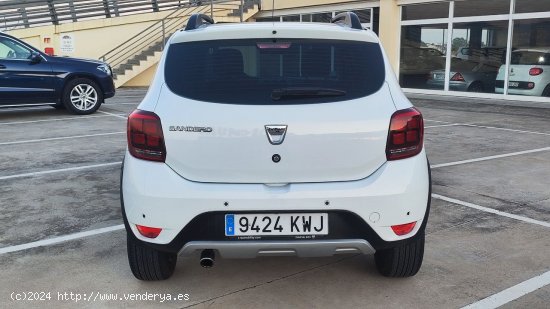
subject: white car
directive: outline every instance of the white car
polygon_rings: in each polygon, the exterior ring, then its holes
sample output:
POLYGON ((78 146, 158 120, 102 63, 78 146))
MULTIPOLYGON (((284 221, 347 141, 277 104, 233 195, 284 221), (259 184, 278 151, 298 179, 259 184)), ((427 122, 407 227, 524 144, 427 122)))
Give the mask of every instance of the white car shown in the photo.
POLYGON ((384 276, 403 277, 416 275, 422 263, 431 187, 429 165, 423 145, 423 117, 403 94, 376 35, 372 31, 363 30, 355 13, 344 13, 335 17, 332 24, 296 23, 248 23, 215 25, 208 16, 194 15, 184 30, 179 31, 170 38, 149 91, 143 101, 128 118, 128 148, 122 170, 122 208, 127 234, 129 264, 135 277, 142 280, 161 280, 172 276, 178 255, 188 256, 201 251, 201 266, 213 266, 215 255, 227 258, 292 255, 303 257, 329 256, 348 253, 374 254, 377 267, 384 276))
MULTIPOLYGON (((519 49, 512 52, 509 76, 508 93, 515 95, 522 95, 535 96, 550 97, 550 48, 531 48, 527 49, 519 49)), ((496 82, 495 93, 504 93, 505 64, 499 70, 496 82)))

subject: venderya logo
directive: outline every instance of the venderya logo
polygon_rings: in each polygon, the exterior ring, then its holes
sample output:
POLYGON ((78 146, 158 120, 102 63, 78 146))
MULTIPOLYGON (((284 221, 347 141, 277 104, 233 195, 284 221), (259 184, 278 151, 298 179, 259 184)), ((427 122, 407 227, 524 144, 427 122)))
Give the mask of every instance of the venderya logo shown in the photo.
POLYGON ((176 131, 195 132, 200 132, 209 133, 213 131, 214 130, 210 127, 204 127, 184 126, 170 126, 169 129, 169 131, 176 131))

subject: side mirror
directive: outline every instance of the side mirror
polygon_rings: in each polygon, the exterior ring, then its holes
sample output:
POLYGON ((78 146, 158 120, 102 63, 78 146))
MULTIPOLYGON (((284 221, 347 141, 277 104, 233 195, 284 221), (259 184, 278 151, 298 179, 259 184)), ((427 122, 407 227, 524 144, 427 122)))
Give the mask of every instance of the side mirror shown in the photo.
POLYGON ((34 52, 31 52, 30 60, 32 64, 40 63, 42 61, 42 57, 41 57, 40 53, 36 52, 32 51, 34 52))

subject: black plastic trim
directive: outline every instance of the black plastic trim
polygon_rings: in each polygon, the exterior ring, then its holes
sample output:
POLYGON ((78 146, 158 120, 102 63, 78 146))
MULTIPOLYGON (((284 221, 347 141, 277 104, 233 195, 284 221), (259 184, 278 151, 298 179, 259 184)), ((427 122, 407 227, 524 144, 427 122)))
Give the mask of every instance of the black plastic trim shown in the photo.
POLYGON ((363 27, 358 16, 355 13, 351 12, 345 12, 337 15, 331 20, 331 23, 341 24, 350 28, 359 30, 363 30, 363 27))
POLYGON ((198 29, 199 28, 204 25, 213 24, 215 23, 213 19, 209 16, 204 14, 202 14, 196 13, 198 14, 193 14, 189 19, 185 29, 185 31, 198 29))

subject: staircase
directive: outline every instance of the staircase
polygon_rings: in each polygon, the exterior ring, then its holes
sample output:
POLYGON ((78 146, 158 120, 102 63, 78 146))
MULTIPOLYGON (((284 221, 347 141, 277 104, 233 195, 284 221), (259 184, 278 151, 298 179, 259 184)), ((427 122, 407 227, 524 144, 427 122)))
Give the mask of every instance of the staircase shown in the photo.
POLYGON ((245 21, 251 17, 259 11, 259 0, 212 0, 210 1, 191 1, 175 10, 165 17, 127 40, 100 57, 101 60, 110 64, 113 69, 113 73, 115 84, 117 88, 123 85, 133 78, 154 66, 159 62, 165 43, 171 35, 180 29, 185 27, 187 21, 192 14, 199 13, 205 14, 213 17, 216 22, 238 22, 245 21))

